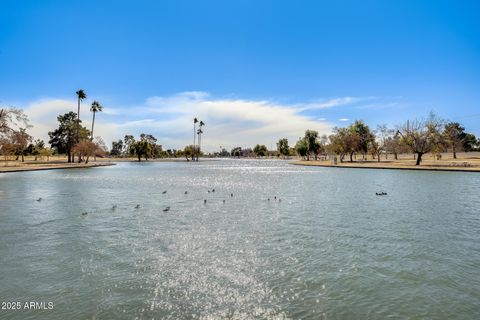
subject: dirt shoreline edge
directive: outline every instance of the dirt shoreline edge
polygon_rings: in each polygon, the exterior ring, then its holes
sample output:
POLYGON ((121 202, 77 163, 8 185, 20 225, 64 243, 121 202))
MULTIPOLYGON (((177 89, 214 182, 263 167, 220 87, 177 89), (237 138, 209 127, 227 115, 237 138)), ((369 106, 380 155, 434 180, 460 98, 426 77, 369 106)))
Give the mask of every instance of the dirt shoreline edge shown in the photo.
POLYGON ((464 167, 443 167, 421 166, 417 167, 411 166, 404 166, 380 165, 356 164, 341 164, 335 165, 310 161, 294 161, 289 163, 293 165, 313 166, 320 167, 342 168, 365 169, 372 169, 395 170, 406 170, 429 171, 435 171, 458 172, 473 172, 480 173, 480 167, 470 167, 472 168, 464 167))
POLYGON ((108 166, 112 166, 117 164, 112 162, 113 163, 102 163, 80 164, 66 164, 52 165, 50 166, 46 165, 18 167, 11 166, 9 167, 0 167, 0 174, 5 173, 9 173, 29 171, 57 170, 62 169, 72 169, 91 168, 108 166))

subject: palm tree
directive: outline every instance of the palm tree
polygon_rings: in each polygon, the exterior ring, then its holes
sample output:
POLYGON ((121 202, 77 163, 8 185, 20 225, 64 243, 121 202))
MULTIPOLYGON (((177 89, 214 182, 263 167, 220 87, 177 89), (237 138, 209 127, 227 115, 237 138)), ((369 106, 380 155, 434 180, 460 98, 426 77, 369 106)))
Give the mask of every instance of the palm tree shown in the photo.
MULTIPOLYGON (((202 127, 206 124, 202 121, 200 121, 199 126, 198 132, 197 133, 199 137, 198 138, 198 152, 200 155, 200 149, 201 145, 200 147, 201 141, 201 134, 203 134, 203 132, 202 127)), ((197 162, 198 160, 198 156, 199 156, 197 153, 197 162)))
POLYGON ((76 94, 78 98, 78 105, 77 120, 78 124, 80 121, 80 105, 81 101, 87 98, 87 96, 84 90, 82 89, 81 89, 77 91, 76 94))
POLYGON ((193 134, 194 138, 193 145, 192 157, 192 161, 194 160, 195 152, 196 132, 196 124, 198 121, 196 117, 194 119, 194 129, 193 134))
MULTIPOLYGON (((78 103, 77 118, 76 137, 76 141, 78 144, 79 140, 79 134, 80 116, 80 107, 81 101, 87 98, 87 96, 84 90, 83 89, 79 89, 76 93, 78 100, 77 98, 78 103)), ((79 163, 81 160, 81 155, 79 155, 79 163)))
POLYGON ((90 111, 93 112, 93 117, 91 133, 91 140, 93 140, 94 134, 93 136, 94 129, 94 125, 96 112, 100 112, 103 110, 103 106, 98 102, 97 101, 93 101, 91 106, 90 111))
POLYGON ((198 139, 198 149, 197 160, 198 162, 198 157, 200 153, 201 139, 201 135, 203 132, 200 127, 197 131, 198 139))

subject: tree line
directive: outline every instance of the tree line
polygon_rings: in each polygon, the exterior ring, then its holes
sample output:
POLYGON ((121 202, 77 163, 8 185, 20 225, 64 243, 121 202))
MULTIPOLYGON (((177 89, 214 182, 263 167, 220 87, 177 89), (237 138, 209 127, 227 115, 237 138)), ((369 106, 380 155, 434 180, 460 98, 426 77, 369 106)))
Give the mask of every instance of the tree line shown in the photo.
POLYGON ((365 161, 369 155, 378 162, 383 155, 387 160, 389 156, 398 161, 398 154, 412 153, 416 161, 416 166, 420 164, 424 155, 430 153, 438 155, 443 152, 451 151, 453 158, 457 158, 457 152, 480 151, 480 141, 474 134, 466 132, 464 126, 457 122, 443 120, 432 112, 427 117, 406 122, 390 128, 385 125, 380 125, 373 131, 363 120, 358 120, 346 127, 335 127, 330 135, 319 135, 318 131, 312 130, 306 130, 304 136, 299 138, 293 147, 290 147, 287 138, 278 139, 276 151, 269 151, 266 146, 257 144, 253 149, 237 147, 228 152, 224 149, 215 155, 221 156, 244 157, 256 157, 275 156, 279 157, 298 156, 308 161, 331 156, 337 157, 341 163, 347 160, 351 162, 359 156, 365 161))
MULTIPOLYGON (((401 153, 413 153, 416 160, 416 165, 420 164, 424 155, 430 153, 437 155, 443 152, 452 152, 453 158, 457 158, 457 152, 462 151, 468 152, 473 151, 480 151, 480 139, 476 138, 474 134, 466 132, 464 126, 457 122, 446 121, 431 112, 427 117, 405 122, 392 128, 382 125, 377 126, 375 131, 359 119, 347 127, 335 127, 332 134, 319 137, 317 131, 307 130, 304 137, 300 138, 295 145, 295 154, 309 161, 312 157, 316 160, 320 155, 324 156, 329 154, 337 156, 342 163, 346 157, 352 162, 354 157, 361 156, 362 160, 366 160, 369 154, 378 161, 383 154, 386 159, 390 154, 396 161, 401 153)), ((279 148, 279 154, 286 154, 287 149, 283 148, 282 153, 279 148)))
MULTIPOLYGON (((320 157, 324 159, 328 156, 337 157, 340 162, 348 161, 352 162, 359 157, 365 161, 369 155, 379 162, 381 157, 397 159, 399 154, 408 153, 414 154, 417 166, 421 163, 423 156, 428 153, 437 154, 448 151, 452 152, 453 158, 457 158, 457 151, 480 151, 480 141, 474 134, 466 132, 464 126, 457 122, 443 120, 431 112, 427 117, 404 122, 391 128, 381 124, 373 131, 363 120, 358 120, 346 127, 335 127, 330 135, 320 135, 314 130, 306 130, 304 136, 299 138, 293 147, 289 146, 288 138, 278 139, 276 150, 270 150, 264 145, 258 144, 251 148, 234 147, 230 152, 221 147, 220 152, 215 152, 212 156, 229 157, 282 157, 297 156, 307 160, 316 160, 320 157)), ((58 128, 48 132, 50 148, 40 139, 35 140, 27 132, 31 127, 27 117, 21 109, 10 107, 0 108, 0 153, 6 158, 13 156, 23 161, 26 155, 35 156, 35 160, 55 154, 66 154, 68 162, 74 162, 76 156, 78 162, 88 162, 91 157, 103 156, 124 157, 135 157, 139 160, 153 158, 175 158, 184 157, 189 161, 196 161, 204 154, 201 150, 201 140, 205 124, 194 117, 193 124, 193 144, 180 149, 170 149, 164 150, 153 135, 142 133, 137 139, 132 135, 127 135, 122 139, 113 142, 110 152, 100 136, 94 137, 95 119, 96 113, 103 111, 103 106, 97 101, 93 101, 90 108, 92 115, 92 122, 90 130, 83 126, 80 116, 81 102, 88 97, 83 89, 76 92, 77 98, 77 112, 70 111, 57 117, 58 128)))

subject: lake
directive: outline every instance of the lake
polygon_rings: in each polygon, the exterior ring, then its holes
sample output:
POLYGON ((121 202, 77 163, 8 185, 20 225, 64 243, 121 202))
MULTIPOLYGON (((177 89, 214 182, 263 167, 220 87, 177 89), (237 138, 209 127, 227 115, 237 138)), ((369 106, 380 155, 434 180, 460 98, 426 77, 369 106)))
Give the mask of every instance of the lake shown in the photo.
POLYGON ((10 309, 6 302, 21 302, 21 310, 0 310, 0 319, 342 319, 480 319, 480 174, 471 173, 327 168, 293 166, 284 161, 223 160, 194 163, 123 163, 110 167, 0 174, 0 299, 4 307, 10 309), (25 303, 37 302, 35 310, 25 308, 25 303), (379 191, 387 192, 385 196, 376 196, 379 191))

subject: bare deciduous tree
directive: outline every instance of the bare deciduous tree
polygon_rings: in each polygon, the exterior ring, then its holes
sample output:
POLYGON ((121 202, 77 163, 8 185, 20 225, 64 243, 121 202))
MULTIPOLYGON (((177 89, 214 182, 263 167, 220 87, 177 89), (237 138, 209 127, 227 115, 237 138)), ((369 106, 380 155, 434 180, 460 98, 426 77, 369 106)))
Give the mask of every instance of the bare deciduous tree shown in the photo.
POLYGON ((444 121, 431 111, 427 118, 413 121, 408 121, 403 125, 398 128, 397 133, 401 138, 402 143, 409 147, 412 152, 417 155, 416 161, 416 165, 420 165, 423 155, 437 148, 442 141, 442 130, 444 121))

